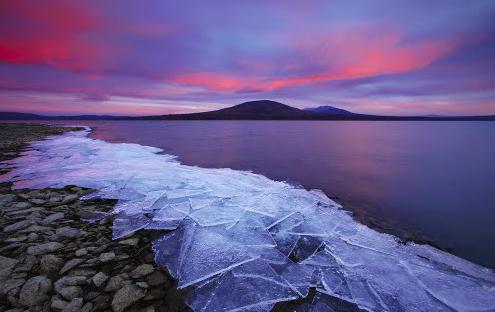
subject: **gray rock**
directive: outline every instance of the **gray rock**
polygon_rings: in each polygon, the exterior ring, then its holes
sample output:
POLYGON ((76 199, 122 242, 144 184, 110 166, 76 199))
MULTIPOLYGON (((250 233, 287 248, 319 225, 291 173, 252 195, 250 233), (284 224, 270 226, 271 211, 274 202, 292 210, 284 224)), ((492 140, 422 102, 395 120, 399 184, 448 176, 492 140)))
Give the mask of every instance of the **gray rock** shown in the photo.
POLYGON ((117 242, 122 245, 133 246, 137 246, 139 241, 139 238, 132 238, 124 240, 117 242))
POLYGON ((64 298, 69 301, 73 300, 75 298, 84 296, 83 295, 83 289, 82 291, 81 287, 75 286, 65 286, 63 287, 59 287, 59 289, 57 289, 57 292, 64 298))
POLYGON ((125 285, 116 292, 113 298, 111 305, 114 312, 118 312, 125 311, 123 310, 136 302, 145 296, 145 290, 144 290, 133 285, 125 285))
POLYGON ((71 302, 61 311, 66 312, 76 312, 80 311, 83 305, 83 298, 79 297, 80 298, 75 298, 71 300, 71 302))
POLYGON ((118 275, 110 278, 104 290, 105 292, 115 291, 121 288, 124 284, 124 280, 118 275))
POLYGON ((74 194, 70 194, 65 196, 64 196, 62 200, 62 203, 60 204, 67 204, 71 203, 75 201, 79 198, 79 196, 74 194))
POLYGON ((24 221, 20 221, 5 227, 3 231, 7 233, 10 232, 18 231, 26 228, 32 224, 33 222, 29 220, 22 220, 24 221))
POLYGON ((6 280, 12 271, 14 267, 18 262, 18 260, 1 256, 0 257, 0 282, 6 280))
POLYGON ((43 273, 47 274, 53 272, 58 272, 62 266, 63 264, 63 260, 59 257, 56 256, 52 254, 42 255, 40 262, 40 271, 43 273))
POLYGON ((84 276, 66 276, 56 281, 55 286, 56 289, 62 286, 80 286, 88 284, 87 282, 87 278, 84 276))
POLYGON ((115 257, 115 253, 113 252, 107 252, 109 253, 104 253, 100 254, 99 259, 100 262, 107 262, 112 261, 115 257))
POLYGON ((108 277, 107 275, 102 272, 100 272, 93 276, 92 280, 96 287, 100 287, 107 281, 108 277))
POLYGON ((64 218, 65 214, 62 212, 58 212, 53 214, 52 214, 48 216, 44 219, 43 218, 43 223, 48 224, 57 220, 64 218))
POLYGON ((50 242, 46 243, 33 246, 28 247, 27 252, 28 254, 33 255, 41 255, 53 252, 58 250, 62 248, 63 246, 62 244, 55 242, 50 242))
POLYGON ((20 304, 26 307, 32 307, 41 304, 46 301, 50 298, 49 293, 52 289, 52 281, 45 276, 37 276, 29 279, 23 286, 20 292, 19 299, 20 304))
POLYGON ((16 204, 12 205, 13 208, 18 209, 26 209, 32 206, 31 205, 31 204, 27 202, 17 202, 16 204))
POLYGON ((80 310, 80 312, 89 312, 93 310, 93 304, 91 302, 87 302, 80 310))
POLYGON ((12 237, 11 238, 5 239, 6 244, 7 243, 22 242, 28 239, 28 236, 26 235, 22 236, 12 237))
POLYGON ((64 227, 63 227, 56 230, 56 235, 63 238, 76 238, 81 236, 85 234, 85 232, 68 226, 64 227))
POLYGON ((34 224, 24 229, 19 232, 24 233, 45 233, 52 232, 52 228, 43 226, 39 226, 39 225, 34 224))
POLYGON ((148 284, 152 286, 157 286, 164 283, 169 282, 170 282, 168 278, 167 278, 165 274, 159 271, 156 271, 149 275, 148 275, 146 279, 148 284))
POLYGON ((14 194, 7 194, 3 195, 0 195, 0 209, 1 209, 14 202, 17 198, 18 197, 14 194))
POLYGON ((42 199, 36 198, 31 198, 33 199, 29 199, 29 202, 36 205, 42 205, 46 203, 46 201, 42 199))
POLYGON ((85 261, 83 260, 85 259, 76 258, 74 259, 72 259, 66 262, 62 268, 59 273, 62 274, 64 274, 74 268, 78 266, 85 261))
POLYGON ((141 288, 145 289, 149 288, 149 286, 146 282, 142 282, 142 281, 140 282, 136 282, 136 285, 141 288))
POLYGON ((150 274, 154 272, 154 268, 152 265, 148 264, 142 264, 134 269, 130 274, 131 277, 134 278, 139 278, 150 274))
POLYGON ((75 251, 75 256, 79 257, 84 256, 88 254, 88 250, 86 248, 82 248, 75 251))
POLYGON ((35 233, 30 233, 28 236, 28 242, 36 242, 34 241, 38 240, 39 236, 39 234, 35 233))
POLYGON ((25 279, 8 279, 10 280, 6 280, 0 287, 0 295, 5 296, 14 289, 21 287, 25 282, 25 279))
POLYGON ((62 311, 69 303, 61 298, 57 295, 53 297, 52 298, 51 304, 50 306, 52 310, 62 311))

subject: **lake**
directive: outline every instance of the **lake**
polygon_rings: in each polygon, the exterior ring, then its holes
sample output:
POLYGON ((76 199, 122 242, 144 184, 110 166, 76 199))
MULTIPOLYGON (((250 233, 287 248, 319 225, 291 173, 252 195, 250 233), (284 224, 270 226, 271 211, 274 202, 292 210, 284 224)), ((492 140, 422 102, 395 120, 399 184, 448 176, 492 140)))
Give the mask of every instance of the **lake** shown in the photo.
POLYGON ((91 137, 108 141, 134 143, 162 148, 166 153, 176 155, 181 163, 211 168, 228 168, 254 171, 276 180, 286 180, 303 185, 306 189, 317 188, 335 198, 364 222, 404 236, 411 235, 428 239, 462 257, 486 266, 495 267, 495 144, 495 122, 450 122, 320 121, 66 121, 53 123, 88 125, 94 129, 91 137))

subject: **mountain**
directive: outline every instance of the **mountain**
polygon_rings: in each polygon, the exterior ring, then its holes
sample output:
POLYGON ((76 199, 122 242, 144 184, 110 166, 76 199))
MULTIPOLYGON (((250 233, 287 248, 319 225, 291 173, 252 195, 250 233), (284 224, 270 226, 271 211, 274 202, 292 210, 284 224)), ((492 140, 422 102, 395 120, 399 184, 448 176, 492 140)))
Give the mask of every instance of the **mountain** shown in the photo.
POLYGON ((443 116, 383 116, 359 114, 350 112, 345 110, 329 106, 323 106, 302 110, 279 102, 268 100, 260 100, 247 102, 230 107, 213 111, 197 113, 183 114, 160 115, 137 117, 129 117, 102 115, 57 116, 48 116, 24 113, 6 112, 0 112, 0 120, 369 120, 371 121, 376 120, 419 121, 423 120, 442 121, 476 120, 483 121, 495 121, 495 115, 481 116, 455 116, 451 117, 443 116))
POLYGON ((309 108, 305 108, 304 111, 306 111, 324 114, 335 115, 354 115, 355 113, 350 112, 346 110, 338 108, 331 106, 318 106, 320 107, 309 108))

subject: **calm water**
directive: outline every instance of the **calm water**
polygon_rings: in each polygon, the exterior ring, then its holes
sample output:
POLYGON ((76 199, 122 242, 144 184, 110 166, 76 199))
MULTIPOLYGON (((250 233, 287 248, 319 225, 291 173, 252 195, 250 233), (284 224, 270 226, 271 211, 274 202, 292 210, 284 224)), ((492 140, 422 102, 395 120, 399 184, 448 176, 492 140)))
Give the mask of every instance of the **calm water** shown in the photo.
POLYGON ((182 163, 204 167, 225 167, 253 171, 277 180, 295 180, 307 188, 318 188, 333 196, 359 216, 366 216, 393 227, 418 231, 441 246, 453 248, 454 253, 486 266, 495 267, 495 126, 493 122, 433 122, 263 121, 82 121, 69 123, 85 124, 94 128, 92 137, 112 142, 130 142, 163 148, 166 153, 177 155, 182 163))

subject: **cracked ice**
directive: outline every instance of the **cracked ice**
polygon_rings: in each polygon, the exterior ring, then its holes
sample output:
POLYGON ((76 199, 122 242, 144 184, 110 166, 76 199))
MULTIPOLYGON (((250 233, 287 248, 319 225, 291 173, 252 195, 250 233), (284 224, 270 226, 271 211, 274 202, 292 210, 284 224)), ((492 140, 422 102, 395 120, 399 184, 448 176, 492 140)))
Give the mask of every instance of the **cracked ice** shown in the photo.
POLYGON ((112 213, 114 217, 114 238, 124 237, 140 229, 162 229, 164 234, 153 243, 155 261, 167 269, 178 282, 178 287, 188 290, 188 304, 195 311, 268 311, 277 303, 307 296, 309 287, 317 289, 314 299, 299 307, 299 311, 332 311, 332 299, 337 298, 367 311, 495 311, 495 273, 490 270, 426 245, 400 244, 394 236, 377 232, 357 222, 336 203, 316 189, 310 191, 248 172, 228 169, 207 169, 179 164, 173 156, 160 154, 160 149, 133 144, 114 144, 88 138, 88 130, 68 133, 31 144, 31 148, 18 158, 6 162, 2 165, 11 169, 0 181, 14 181, 14 188, 60 188, 71 184, 98 190, 85 198, 106 198, 119 200, 112 213))

